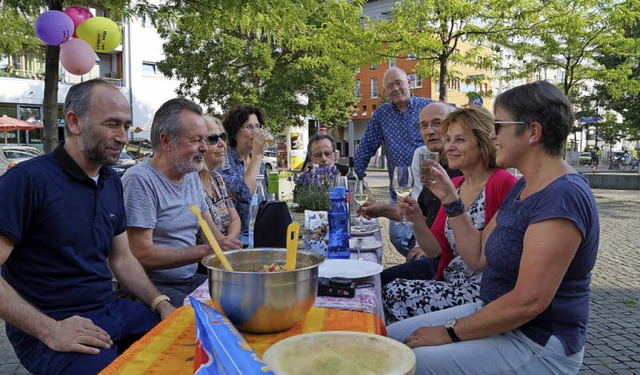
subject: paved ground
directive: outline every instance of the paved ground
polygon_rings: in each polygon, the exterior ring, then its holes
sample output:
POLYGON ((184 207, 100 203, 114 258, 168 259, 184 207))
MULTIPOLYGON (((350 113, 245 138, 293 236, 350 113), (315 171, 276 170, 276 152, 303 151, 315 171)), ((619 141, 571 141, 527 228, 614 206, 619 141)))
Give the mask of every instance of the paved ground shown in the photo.
MULTIPOLYGON (((640 374, 640 191, 618 191, 597 189, 593 191, 597 198, 601 223, 601 234, 598 261, 594 270, 592 280, 591 319, 584 363, 579 375, 596 374, 640 374)), ((6 338, 4 328, 0 328, 0 375, 20 375, 29 374, 18 362, 13 351, 6 338)), ((383 262, 386 267, 404 261, 393 249, 388 242, 388 221, 381 220, 385 242, 383 262)), ((374 191, 383 197, 388 186, 386 173, 372 172, 367 179, 374 191)))

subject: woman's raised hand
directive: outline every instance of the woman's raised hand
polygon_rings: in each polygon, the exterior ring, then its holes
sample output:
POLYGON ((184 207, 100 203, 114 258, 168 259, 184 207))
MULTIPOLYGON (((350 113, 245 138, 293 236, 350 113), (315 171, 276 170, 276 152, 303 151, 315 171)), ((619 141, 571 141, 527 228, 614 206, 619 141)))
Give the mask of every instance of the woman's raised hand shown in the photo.
POLYGON ((430 189, 437 198, 442 202, 447 203, 458 199, 457 191, 446 171, 442 166, 439 164, 432 168, 431 175, 432 179, 428 181, 422 182, 422 185, 430 189))
POLYGON ((405 197, 398 195, 397 198, 397 207, 399 216, 402 216, 403 210, 408 220, 414 223, 418 222, 420 220, 424 220, 421 210, 416 200, 415 200, 409 196, 405 197))
POLYGON ((270 136, 269 132, 265 129, 255 129, 254 131, 253 146, 253 153, 256 153, 263 154, 266 143, 270 136))

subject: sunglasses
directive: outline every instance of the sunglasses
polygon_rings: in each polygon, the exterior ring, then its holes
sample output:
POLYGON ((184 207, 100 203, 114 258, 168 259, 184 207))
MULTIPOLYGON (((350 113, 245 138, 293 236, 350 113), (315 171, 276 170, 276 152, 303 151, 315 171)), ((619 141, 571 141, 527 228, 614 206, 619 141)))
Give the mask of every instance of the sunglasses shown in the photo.
POLYGON ((207 139, 210 145, 215 145, 221 140, 226 143, 228 141, 228 137, 227 133, 220 133, 222 134, 215 135, 211 135, 207 136, 207 139))
POLYGON ((511 125, 526 124, 525 122, 507 121, 494 121, 494 125, 495 133, 497 136, 501 128, 502 127, 506 125, 511 125))

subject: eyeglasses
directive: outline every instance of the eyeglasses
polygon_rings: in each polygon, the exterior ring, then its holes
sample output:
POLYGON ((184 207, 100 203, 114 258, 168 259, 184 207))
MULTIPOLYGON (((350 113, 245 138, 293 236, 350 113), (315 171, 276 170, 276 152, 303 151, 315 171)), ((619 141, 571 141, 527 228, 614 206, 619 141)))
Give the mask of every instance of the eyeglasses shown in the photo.
POLYGON ((434 120, 434 121, 430 123, 428 122, 424 122, 420 123, 420 129, 422 130, 426 130, 430 125, 433 129, 437 129, 440 128, 441 124, 441 121, 439 120, 434 120))
POLYGON ((396 86, 401 87, 404 85, 405 81, 399 79, 395 81, 388 83, 385 87, 385 88, 387 91, 391 90, 396 86))
POLYGON ((511 121, 494 121, 494 125, 495 133, 497 136, 502 126, 509 125, 526 124, 525 122, 511 121))
POLYGON ((221 140, 226 143, 228 141, 228 137, 227 133, 222 133, 220 134, 207 136, 207 139, 210 145, 215 145, 221 140))
POLYGON ((252 132, 258 129, 262 129, 263 127, 263 125, 262 124, 254 125, 250 124, 252 125, 243 125, 243 128, 251 132, 252 132))
POLYGON ((318 159, 322 158, 323 154, 326 158, 330 158, 333 157, 334 153, 333 151, 327 151, 323 153, 316 153, 312 154, 312 156, 314 159, 318 159))

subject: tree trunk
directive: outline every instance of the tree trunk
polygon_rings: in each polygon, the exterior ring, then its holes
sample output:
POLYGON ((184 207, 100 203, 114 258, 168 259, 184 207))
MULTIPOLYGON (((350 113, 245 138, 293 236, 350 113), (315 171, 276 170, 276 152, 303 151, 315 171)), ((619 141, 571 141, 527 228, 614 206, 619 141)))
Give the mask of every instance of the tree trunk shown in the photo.
POLYGON ((439 60, 440 64, 439 81, 439 100, 443 102, 447 102, 447 90, 448 86, 446 76, 447 78, 447 59, 441 57, 439 60))
MULTIPOLYGON (((43 114, 44 135, 43 148, 45 152, 50 152, 56 147, 59 141, 58 134, 58 93, 59 71, 59 62, 60 46, 47 46, 45 62, 45 81, 43 102, 44 116, 43 114)), ((63 0, 47 0, 49 10, 63 10, 63 0)))
POLYGON ((45 153, 53 150, 59 142, 58 135, 58 98, 59 58, 60 46, 47 46, 46 53, 46 63, 44 97, 43 105, 44 109, 44 116, 43 120, 44 128, 44 140, 43 145, 45 153))

